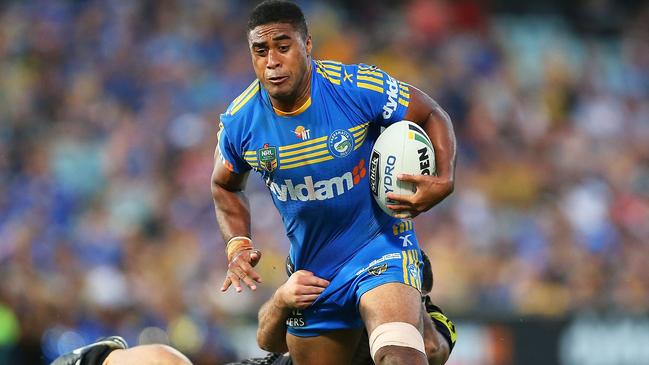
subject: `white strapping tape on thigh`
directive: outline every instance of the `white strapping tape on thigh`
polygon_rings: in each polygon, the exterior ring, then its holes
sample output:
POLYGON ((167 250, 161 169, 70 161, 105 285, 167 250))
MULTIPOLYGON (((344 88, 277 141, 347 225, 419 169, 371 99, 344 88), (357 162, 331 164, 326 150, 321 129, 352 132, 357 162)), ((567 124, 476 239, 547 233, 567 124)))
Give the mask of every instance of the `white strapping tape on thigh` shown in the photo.
POLYGON ((376 327, 369 337, 370 352, 373 360, 374 360, 376 354, 379 349, 386 346, 397 346, 413 348, 425 354, 425 350, 424 341, 422 336, 416 327, 411 324, 403 322, 392 322, 382 324, 376 327))

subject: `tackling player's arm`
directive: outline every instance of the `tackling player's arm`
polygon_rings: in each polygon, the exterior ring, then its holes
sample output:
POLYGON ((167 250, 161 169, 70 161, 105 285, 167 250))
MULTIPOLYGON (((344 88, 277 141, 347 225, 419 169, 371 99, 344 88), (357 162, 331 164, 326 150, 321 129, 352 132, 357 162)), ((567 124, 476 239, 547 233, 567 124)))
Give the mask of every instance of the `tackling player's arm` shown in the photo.
POLYGON ((318 277, 306 270, 298 270, 290 276, 284 284, 279 287, 273 295, 261 308, 258 315, 258 320, 257 341, 260 348, 270 352, 282 353, 288 351, 286 340, 286 334, 287 328, 286 321, 294 309, 304 309, 311 305, 316 299, 325 289, 329 285, 328 281, 318 277))
POLYGON ((388 205, 389 208, 400 213, 394 217, 401 218, 412 218, 436 205, 453 192, 454 188, 455 163, 456 159, 456 140, 452 124, 449 116, 433 99, 415 87, 410 86, 410 102, 404 119, 412 121, 421 126, 429 137, 434 147, 436 170, 436 176, 402 174, 398 176, 399 180, 415 183, 416 189, 416 194, 408 196, 399 196, 389 192, 387 198, 398 201, 398 204, 388 205))
POLYGON ((219 149, 218 144, 215 152, 214 165, 211 180, 211 188, 217 220, 224 239, 227 243, 226 247, 228 262, 228 270, 221 290, 225 292, 233 283, 237 292, 241 292, 241 280, 253 290, 257 289, 253 281, 261 282, 261 277, 253 268, 261 257, 260 251, 253 249, 250 238, 250 215, 248 202, 243 192, 249 172, 238 174, 228 169, 219 156, 219 149))
POLYGON ((450 348, 449 344, 437 329, 431 318, 428 314, 424 305, 422 313, 424 324, 424 341, 425 349, 429 365, 441 365, 445 364, 449 357, 450 353, 450 348))

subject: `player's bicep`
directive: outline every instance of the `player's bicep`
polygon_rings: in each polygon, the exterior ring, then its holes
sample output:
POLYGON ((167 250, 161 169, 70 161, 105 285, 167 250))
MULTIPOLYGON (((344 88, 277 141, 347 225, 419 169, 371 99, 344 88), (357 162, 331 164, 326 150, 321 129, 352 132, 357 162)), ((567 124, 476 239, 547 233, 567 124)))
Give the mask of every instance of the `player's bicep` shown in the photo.
POLYGON ((221 155, 220 148, 217 146, 214 157, 214 164, 211 178, 212 186, 212 191, 216 188, 222 188, 231 192, 240 191, 244 189, 249 172, 249 171, 242 173, 236 173, 232 168, 228 168, 227 161, 221 155))
POLYGON ((426 122, 431 113, 437 110, 439 106, 430 96, 413 86, 409 86, 410 95, 409 104, 404 119, 414 122, 420 125, 426 122))
POLYGON ((214 163, 212 175, 212 188, 221 187, 229 191, 239 191, 243 190, 248 175, 251 168, 244 160, 237 151, 221 123, 217 139, 217 144, 214 155, 214 163))

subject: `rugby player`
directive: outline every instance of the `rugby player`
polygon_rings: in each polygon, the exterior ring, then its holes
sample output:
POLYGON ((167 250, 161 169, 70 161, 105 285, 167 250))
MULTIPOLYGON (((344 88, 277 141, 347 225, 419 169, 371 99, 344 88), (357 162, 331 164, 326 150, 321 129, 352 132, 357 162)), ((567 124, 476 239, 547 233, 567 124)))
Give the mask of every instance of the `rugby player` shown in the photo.
POLYGON ((376 364, 426 364, 420 296, 420 252, 411 221, 403 221, 431 208, 448 196, 454 188, 455 138, 449 117, 430 97, 411 85, 398 81, 378 68, 362 64, 351 65, 312 59, 312 41, 301 9, 293 3, 282 1, 264 1, 252 11, 248 24, 248 41, 256 80, 222 113, 212 179, 212 191, 218 224, 227 243, 228 270, 221 290, 225 292, 232 284, 238 293, 244 284, 254 291, 261 278, 254 268, 262 256, 250 237, 250 211, 243 191, 249 172, 254 169, 265 181, 282 218, 291 244, 289 255, 297 270, 306 270, 330 283, 323 292, 312 291, 313 303, 302 311, 302 321, 289 325, 286 340, 288 349, 297 364, 346 364, 351 362, 364 327, 369 335, 371 356, 376 364), (386 195, 393 201, 394 216, 385 215, 371 200, 366 167, 371 148, 382 127, 404 119, 418 123, 411 133, 428 135, 434 146, 437 175, 394 175, 391 170, 384 171, 384 179, 408 181, 415 185, 416 193, 411 196, 386 195))
MULTIPOLYGON (((289 278, 261 308, 259 312, 259 324, 257 340, 261 347, 271 352, 266 357, 249 359, 229 365, 293 365, 292 360, 286 351, 287 347, 285 337, 288 323, 300 320, 300 316, 294 312, 311 304, 313 300, 306 295, 297 294, 309 287, 324 288, 328 283, 306 271, 298 271, 294 273, 289 272, 289 278)), ((137 346, 129 349, 122 337, 112 336, 75 350, 56 359, 51 365, 191 365, 190 361, 182 354, 169 346, 156 344, 137 346)), ((431 266, 427 256, 423 254, 422 302, 424 306, 424 328, 425 348, 429 365, 440 365, 445 363, 455 344, 456 338, 455 326, 448 320, 439 307, 433 305, 428 294, 432 290, 433 278, 431 266)), ((370 355, 367 333, 365 333, 356 349, 352 363, 356 365, 373 365, 370 355)))

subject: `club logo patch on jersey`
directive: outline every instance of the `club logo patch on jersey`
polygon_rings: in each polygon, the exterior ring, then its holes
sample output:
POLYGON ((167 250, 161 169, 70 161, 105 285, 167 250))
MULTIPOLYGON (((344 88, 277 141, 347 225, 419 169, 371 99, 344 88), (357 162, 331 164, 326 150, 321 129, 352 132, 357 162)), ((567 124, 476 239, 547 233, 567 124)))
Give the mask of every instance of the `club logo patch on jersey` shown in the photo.
POLYGON ((260 164, 261 169, 268 172, 271 172, 277 168, 277 148, 273 146, 269 146, 268 144, 264 144, 264 147, 258 150, 258 156, 260 164))
POLYGON ((388 267, 388 264, 386 263, 381 264, 383 265, 379 265, 371 267, 367 270, 368 274, 375 276, 379 276, 380 275, 386 271, 388 267))
POLYGON ((340 129, 332 132, 328 139, 328 146, 330 151, 333 156, 340 158, 345 157, 351 153, 354 149, 355 144, 353 135, 349 131, 340 129))
POLYGON ((310 139, 310 129, 307 129, 303 126, 298 126, 293 132, 296 136, 302 140, 306 141, 306 140, 310 139))

